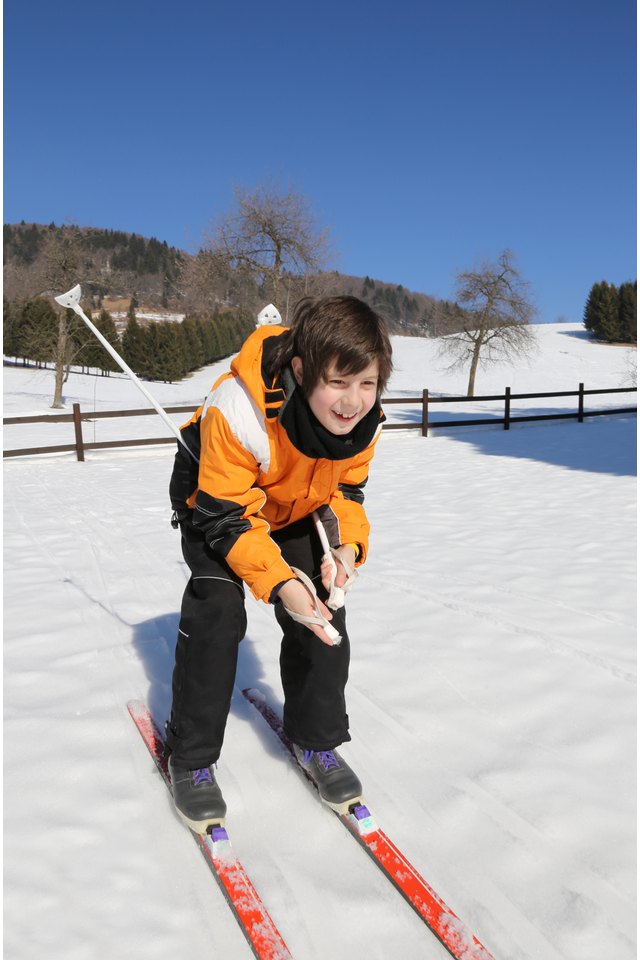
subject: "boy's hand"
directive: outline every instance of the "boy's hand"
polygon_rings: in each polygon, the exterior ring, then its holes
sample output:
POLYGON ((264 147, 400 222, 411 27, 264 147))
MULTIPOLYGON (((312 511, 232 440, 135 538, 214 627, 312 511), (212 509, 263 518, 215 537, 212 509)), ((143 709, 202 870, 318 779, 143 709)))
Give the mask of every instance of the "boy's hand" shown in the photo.
MULTIPOLYGON (((293 579, 285 582, 278 592, 278 597, 288 609, 297 614, 304 616, 315 616, 314 602, 306 588, 300 580, 293 579)), ((328 636, 325 631, 320 625, 311 624, 304 625, 323 642, 330 646, 335 644, 328 636)), ((317 597, 317 607, 324 618, 330 621, 333 617, 331 612, 317 597)))
MULTIPOLYGON (((343 556, 350 570, 355 569, 356 553, 351 545, 342 545, 332 555, 337 567, 335 583, 336 587, 343 587, 349 577, 346 569, 341 560, 343 556)), ((331 578, 332 568, 331 561, 327 558, 322 560, 321 569, 321 575, 323 585, 328 593, 331 588, 331 578)))

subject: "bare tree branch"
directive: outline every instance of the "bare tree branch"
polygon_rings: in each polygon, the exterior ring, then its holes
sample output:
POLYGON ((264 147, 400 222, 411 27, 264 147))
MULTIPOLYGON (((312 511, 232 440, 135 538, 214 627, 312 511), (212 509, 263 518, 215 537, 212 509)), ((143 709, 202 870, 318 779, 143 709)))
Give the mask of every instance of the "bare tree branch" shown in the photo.
POLYGON ((495 263, 485 263, 477 271, 463 271, 456 277, 456 300, 461 308, 461 330, 442 339, 440 355, 452 357, 448 370, 469 368, 467 396, 474 396, 475 380, 478 367, 501 361, 518 359, 528 356, 535 346, 535 336, 529 325, 536 312, 530 298, 529 285, 515 268, 513 253, 505 250, 495 263))
POLYGON ((255 275, 265 297, 281 308, 288 292, 283 279, 287 273, 301 279, 318 272, 324 267, 330 255, 330 243, 327 231, 318 228, 305 197, 290 190, 284 193, 268 183, 251 190, 240 187, 234 188, 236 209, 219 219, 213 238, 208 238, 207 245, 211 253, 220 257, 233 269, 245 268, 255 275))
MULTIPOLYGON (((43 246, 44 263, 43 280, 43 293, 53 296, 66 291, 77 282, 81 251, 81 233, 77 228, 69 227, 62 234, 56 233, 46 239, 43 246)), ((73 337, 73 331, 77 326, 77 320, 72 311, 60 309, 58 313, 58 333, 54 349, 55 373, 54 394, 51 406, 55 408, 62 407, 62 388, 68 377, 71 364, 83 346, 73 337)))

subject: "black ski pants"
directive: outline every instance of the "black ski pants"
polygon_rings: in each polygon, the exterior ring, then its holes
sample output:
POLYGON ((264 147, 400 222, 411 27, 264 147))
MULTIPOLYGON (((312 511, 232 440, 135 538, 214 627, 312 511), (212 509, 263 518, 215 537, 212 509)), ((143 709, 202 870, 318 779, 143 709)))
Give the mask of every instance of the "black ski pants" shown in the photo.
MULTIPOLYGON (((239 645, 246 632, 244 585, 224 561, 207 546, 201 533, 187 518, 181 524, 183 554, 191 573, 182 601, 172 685, 173 701, 167 732, 167 743, 176 764, 192 770, 216 763, 220 754, 235 681, 239 645)), ((350 739, 345 700, 350 651, 344 609, 334 612, 332 623, 342 636, 341 645, 330 647, 319 640, 307 627, 292 620, 278 600, 275 605, 275 613, 283 632, 280 659, 281 678, 285 697, 284 726, 287 736, 301 747, 314 750, 329 750, 350 739)), ((327 596, 320 580, 321 546, 311 518, 306 518, 270 535, 278 544, 286 561, 302 570, 313 579, 321 600, 327 596)))

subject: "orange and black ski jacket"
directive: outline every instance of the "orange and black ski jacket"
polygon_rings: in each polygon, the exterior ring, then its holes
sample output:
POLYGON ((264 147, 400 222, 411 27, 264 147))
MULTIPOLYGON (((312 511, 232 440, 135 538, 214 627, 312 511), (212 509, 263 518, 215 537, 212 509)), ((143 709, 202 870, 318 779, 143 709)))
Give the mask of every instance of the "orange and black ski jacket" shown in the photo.
POLYGON ((180 432, 199 464, 179 444, 170 487, 172 505, 179 519, 189 515, 213 551, 224 559, 258 599, 269 602, 276 587, 295 576, 270 534, 318 510, 332 546, 350 542, 359 545, 358 566, 366 559, 370 527, 363 507, 363 488, 384 417, 378 402, 346 438, 334 437, 315 419, 288 369, 275 378, 268 372, 271 350, 286 328, 264 325, 249 336, 228 372, 217 380, 205 402, 180 432))

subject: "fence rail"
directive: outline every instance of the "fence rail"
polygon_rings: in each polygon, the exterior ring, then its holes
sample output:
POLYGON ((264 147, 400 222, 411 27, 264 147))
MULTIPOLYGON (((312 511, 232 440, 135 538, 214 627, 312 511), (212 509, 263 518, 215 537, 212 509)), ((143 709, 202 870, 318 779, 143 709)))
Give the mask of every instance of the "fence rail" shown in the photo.
MULTIPOLYGON (((421 405, 421 419, 413 422, 383 424, 383 430, 420 429, 423 437, 427 437, 432 429, 481 425, 501 425, 508 431, 513 423, 567 419, 575 419, 582 423, 586 417, 620 414, 637 414, 637 406, 585 410, 585 396, 638 393, 636 388, 613 388, 585 389, 581 382, 577 390, 549 392, 513 393, 508 386, 504 393, 472 397, 452 396, 432 396, 426 388, 419 397, 383 398, 382 405, 421 405), (434 420, 430 416, 432 405, 460 403, 470 404, 500 400, 504 405, 504 416, 492 417, 434 420), (577 397, 576 411, 530 415, 511 414, 511 404, 513 400, 547 399, 560 397, 577 397)), ((64 414, 15 416, 3 418, 3 425, 18 425, 40 423, 72 423, 74 427, 75 443, 3 450, 4 458, 75 451, 78 461, 84 461, 84 451, 103 449, 168 444, 177 442, 175 436, 87 442, 83 436, 82 424, 96 420, 132 417, 157 416, 157 412, 151 408, 89 412, 82 412, 79 403, 73 403, 73 413, 64 414)), ((193 414, 198 404, 164 407, 167 413, 193 414)))
POLYGON ((586 389, 581 382, 577 390, 545 392, 513 393, 510 387, 506 387, 504 393, 470 397, 454 396, 431 396, 426 388, 421 397, 407 398, 387 398, 382 401, 387 404, 421 403, 422 407, 422 420, 414 423, 386 424, 382 429, 420 429, 423 437, 427 437, 430 430, 442 428, 477 425, 502 425, 507 431, 513 423, 563 419, 575 419, 579 422, 584 422, 585 417, 616 414, 637 414, 637 407, 606 408, 599 410, 586 410, 584 400, 585 396, 628 393, 636 393, 638 388, 608 388, 586 389), (504 415, 500 417, 452 419, 437 421, 430 419, 430 407, 435 404, 470 403, 485 402, 502 401, 504 405, 504 415), (577 397, 577 411, 531 415, 511 414, 511 402, 515 400, 558 398, 556 397, 577 397))

